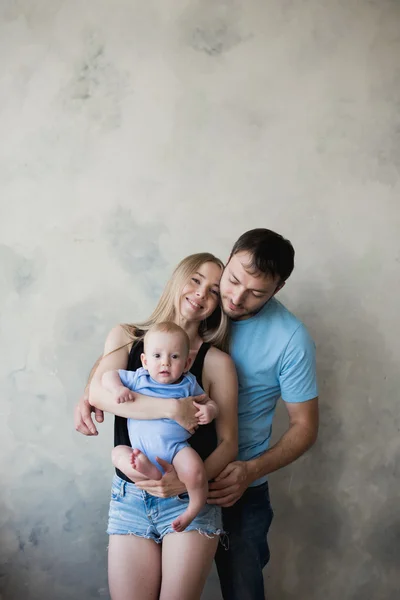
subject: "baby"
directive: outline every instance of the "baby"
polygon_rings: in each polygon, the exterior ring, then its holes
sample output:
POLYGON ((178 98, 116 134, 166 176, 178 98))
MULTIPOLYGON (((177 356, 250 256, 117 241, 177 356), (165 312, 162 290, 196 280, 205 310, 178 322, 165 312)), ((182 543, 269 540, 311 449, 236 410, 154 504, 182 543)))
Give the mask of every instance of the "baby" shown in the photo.
MULTIPOLYGON (((175 532, 183 531, 195 517, 205 504, 208 491, 208 483, 203 463, 198 454, 188 443, 191 433, 171 419, 141 420, 128 419, 128 429, 131 447, 118 446, 113 449, 113 464, 131 479, 162 479, 162 468, 156 460, 158 456, 173 465, 179 478, 186 486, 189 496, 188 508, 171 524, 175 532)), ((147 332, 144 338, 144 352, 141 357, 143 367, 134 371, 108 371, 102 375, 102 385, 115 395, 115 399, 118 403, 132 401, 134 397, 131 391, 135 391, 148 396, 170 398, 182 398, 205 394, 193 375, 187 372, 192 361, 189 357, 190 341, 185 331, 175 323, 166 322, 153 325, 147 332)), ((197 405, 199 425, 207 424, 217 417, 218 411, 216 403, 209 399, 206 403, 197 405)))

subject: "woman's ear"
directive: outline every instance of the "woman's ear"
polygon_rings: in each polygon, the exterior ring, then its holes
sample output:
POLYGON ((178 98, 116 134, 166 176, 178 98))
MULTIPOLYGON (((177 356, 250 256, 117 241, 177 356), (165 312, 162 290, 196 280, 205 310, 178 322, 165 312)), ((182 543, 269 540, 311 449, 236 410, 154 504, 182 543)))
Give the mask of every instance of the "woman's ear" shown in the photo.
POLYGON ((147 368, 147 363, 146 356, 143 352, 140 356, 143 368, 147 368))

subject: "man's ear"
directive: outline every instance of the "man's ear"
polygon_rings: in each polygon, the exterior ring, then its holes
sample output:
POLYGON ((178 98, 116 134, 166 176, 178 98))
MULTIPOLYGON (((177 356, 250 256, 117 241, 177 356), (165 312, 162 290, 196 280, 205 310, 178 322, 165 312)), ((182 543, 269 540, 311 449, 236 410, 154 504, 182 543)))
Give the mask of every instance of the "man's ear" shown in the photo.
POLYGON ((190 371, 189 370, 193 362, 192 358, 190 357, 188 357, 184 368, 184 372, 190 371))
POLYGON ((274 292, 273 297, 276 294, 285 286, 286 282, 287 281, 284 281, 279 284, 274 292))
POLYGON ((147 370, 147 363, 146 356, 143 352, 140 357, 142 364, 143 368, 146 368, 147 370))

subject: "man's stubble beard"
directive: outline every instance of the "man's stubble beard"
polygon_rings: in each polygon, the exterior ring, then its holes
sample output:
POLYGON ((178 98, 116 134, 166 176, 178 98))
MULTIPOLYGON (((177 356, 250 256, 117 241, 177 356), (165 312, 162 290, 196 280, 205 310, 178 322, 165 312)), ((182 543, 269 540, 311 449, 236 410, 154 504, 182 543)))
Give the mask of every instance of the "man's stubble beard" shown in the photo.
POLYGON ((258 313, 254 312, 243 312, 236 316, 231 314, 230 311, 225 310, 222 302, 222 309, 225 314, 229 319, 233 321, 237 321, 241 320, 245 317, 249 318, 254 315, 258 313))
MULTIPOLYGON (((222 301, 221 303, 222 307, 222 311, 227 315, 230 320, 235 321, 239 321, 244 319, 244 317, 249 318, 250 318, 258 314, 270 301, 273 297, 273 294, 270 298, 255 311, 248 311, 241 314, 236 317, 235 316, 231 316, 229 312, 224 309, 224 306, 222 301)), ((226 301, 229 302, 229 300, 226 301)))

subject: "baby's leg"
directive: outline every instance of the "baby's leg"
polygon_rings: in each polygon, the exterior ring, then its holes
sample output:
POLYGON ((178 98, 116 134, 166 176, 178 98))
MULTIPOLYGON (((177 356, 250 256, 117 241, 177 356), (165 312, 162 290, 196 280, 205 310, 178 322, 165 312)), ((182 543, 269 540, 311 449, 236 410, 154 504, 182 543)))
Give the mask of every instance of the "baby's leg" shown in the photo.
POLYGON ((149 461, 149 460, 139 449, 133 449, 128 446, 118 445, 112 451, 112 462, 114 466, 124 473, 127 477, 133 481, 142 481, 148 479, 161 479, 162 475, 159 469, 149 461))
POLYGON ((208 491, 208 484, 203 462, 197 452, 190 447, 186 447, 178 452, 173 461, 173 465, 177 473, 178 477, 186 486, 189 496, 189 503, 188 507, 172 524, 174 531, 179 532, 184 530, 202 509, 206 502, 208 491))

